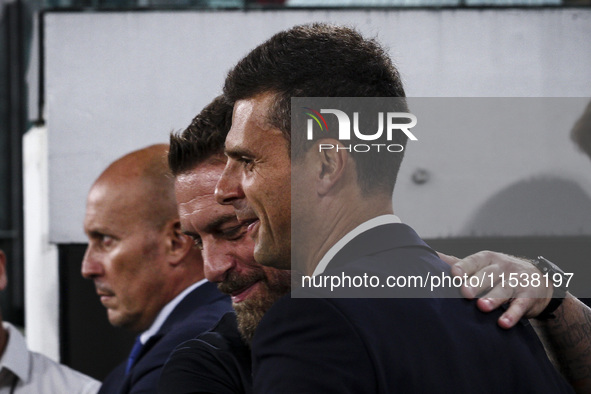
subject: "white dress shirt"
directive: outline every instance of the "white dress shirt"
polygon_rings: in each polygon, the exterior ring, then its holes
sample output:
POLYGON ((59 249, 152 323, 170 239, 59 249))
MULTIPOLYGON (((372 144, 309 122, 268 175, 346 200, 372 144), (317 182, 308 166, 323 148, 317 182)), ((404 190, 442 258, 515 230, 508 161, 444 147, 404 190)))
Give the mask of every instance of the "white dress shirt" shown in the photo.
POLYGON ((54 394, 58 393, 87 394, 94 394, 99 390, 100 383, 92 378, 56 362, 45 356, 28 350, 24 338, 18 330, 8 322, 2 323, 8 334, 7 344, 0 360, 0 394, 54 394))
POLYGON ((332 246, 320 261, 313 272, 313 277, 323 273, 329 263, 341 249, 353 239, 364 232, 381 225, 397 223, 401 223, 401 220, 396 215, 389 214, 377 216, 361 224, 352 230, 332 246))
POLYGON ((141 344, 145 345, 149 339, 159 331, 161 327, 178 304, 190 293, 195 289, 208 281, 204 278, 188 287, 179 294, 172 300, 168 304, 163 307, 150 327, 139 336, 141 344))

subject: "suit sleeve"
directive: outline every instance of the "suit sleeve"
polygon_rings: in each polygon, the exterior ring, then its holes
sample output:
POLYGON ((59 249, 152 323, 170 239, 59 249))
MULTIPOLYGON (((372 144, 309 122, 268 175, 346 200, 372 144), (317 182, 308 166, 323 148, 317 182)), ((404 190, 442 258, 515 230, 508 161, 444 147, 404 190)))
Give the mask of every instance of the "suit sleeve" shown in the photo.
POLYGON ((231 360, 223 360, 227 353, 223 350, 214 348, 206 343, 196 340, 191 340, 179 346, 173 353, 165 365, 159 382, 158 393, 165 394, 232 394, 245 391, 237 380, 238 372, 233 370, 234 365, 231 360))
POLYGON ((295 299, 288 296, 281 299, 268 311, 257 329, 253 344, 254 390, 256 394, 273 393, 373 393, 377 391, 375 374, 366 347, 349 320, 344 316, 331 300, 314 298, 310 299, 295 299))
POLYGON ((142 379, 138 381, 130 388, 129 394, 153 394, 157 386, 160 375, 162 368, 156 368, 147 372, 140 378, 142 379))

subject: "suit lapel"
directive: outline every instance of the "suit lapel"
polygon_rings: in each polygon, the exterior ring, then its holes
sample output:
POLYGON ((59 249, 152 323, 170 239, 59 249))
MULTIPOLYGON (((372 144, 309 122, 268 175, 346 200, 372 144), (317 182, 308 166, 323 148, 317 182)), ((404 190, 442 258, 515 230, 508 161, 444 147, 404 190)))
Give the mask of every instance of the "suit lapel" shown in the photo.
POLYGON ((174 309, 164 323, 156 335, 164 335, 168 332, 178 323, 183 321, 199 307, 210 304, 217 300, 227 297, 217 290, 217 285, 210 282, 205 282, 186 296, 174 309))
POLYGON ((177 324, 184 321, 197 308, 212 303, 217 300, 226 297, 217 290, 217 286, 210 282, 206 282, 186 295, 170 314, 156 334, 149 338, 142 348, 129 374, 125 375, 125 380, 119 393, 128 393, 131 388, 131 383, 134 370, 141 362, 142 358, 177 324))

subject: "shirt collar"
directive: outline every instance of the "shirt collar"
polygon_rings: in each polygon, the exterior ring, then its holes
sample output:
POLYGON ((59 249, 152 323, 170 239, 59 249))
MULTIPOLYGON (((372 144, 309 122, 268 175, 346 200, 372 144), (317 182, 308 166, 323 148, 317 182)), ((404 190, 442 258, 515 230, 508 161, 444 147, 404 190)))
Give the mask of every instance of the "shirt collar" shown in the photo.
POLYGON ((364 232, 376 227, 387 224, 400 223, 402 222, 396 215, 390 214, 377 216, 359 225, 349 232, 330 248, 320 261, 313 272, 313 276, 319 275, 324 272, 327 266, 337 253, 347 244, 356 237, 364 232))
POLYGON ((140 334, 139 339, 143 346, 147 341, 158 332, 164 323, 172 312, 181 301, 191 292, 198 287, 207 282, 205 278, 201 280, 188 287, 167 304, 161 310, 152 324, 149 329, 140 334))
POLYGON ((8 369, 22 381, 27 382, 29 381, 29 373, 30 367, 29 354, 24 337, 22 335, 13 325, 7 322, 3 322, 4 329, 7 330, 8 336, 6 347, 0 361, 0 369, 8 369))

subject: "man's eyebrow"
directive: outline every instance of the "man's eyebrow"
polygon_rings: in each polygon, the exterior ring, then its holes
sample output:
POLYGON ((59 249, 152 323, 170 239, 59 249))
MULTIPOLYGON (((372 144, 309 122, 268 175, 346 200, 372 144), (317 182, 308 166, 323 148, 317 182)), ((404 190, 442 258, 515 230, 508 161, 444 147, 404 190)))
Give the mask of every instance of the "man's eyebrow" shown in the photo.
POLYGON ((187 230, 181 229, 181 232, 185 235, 190 237, 194 239, 196 238, 200 238, 200 237, 197 233, 187 230))
POLYGON ((232 214, 228 214, 220 216, 213 221, 209 223, 208 224, 205 228, 206 233, 211 233, 219 231, 220 227, 225 224, 232 221, 237 221, 236 215, 233 212, 232 214))
MULTIPOLYGON (((228 214, 220 216, 213 221, 207 224, 203 231, 207 234, 211 234, 214 233, 219 232, 220 227, 229 222, 233 221, 237 221, 236 215, 232 213, 233 214, 228 214)), ((199 233, 181 228, 181 232, 186 235, 194 239, 201 239, 201 235, 199 233)))
POLYGON ((87 236, 92 237, 99 237, 105 235, 106 233, 107 232, 102 229, 98 228, 88 228, 90 229, 85 229, 87 236))
POLYGON ((224 151, 225 155, 231 158, 246 157, 251 157, 253 153, 248 150, 242 148, 232 147, 226 147, 224 151))

